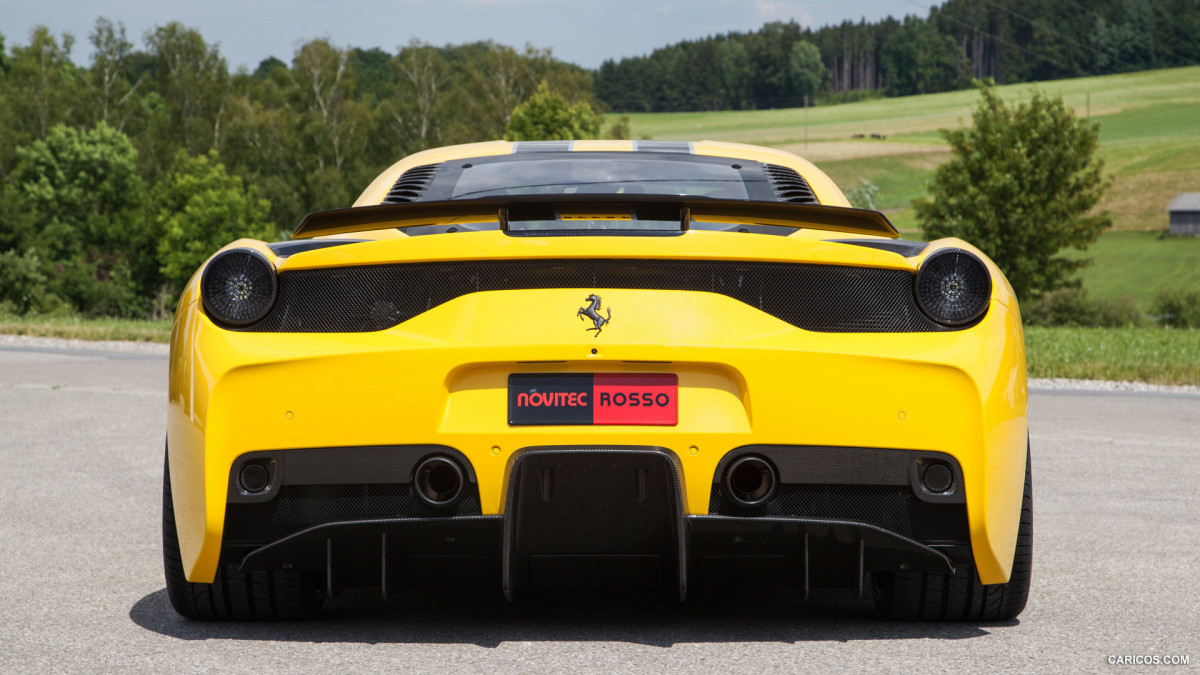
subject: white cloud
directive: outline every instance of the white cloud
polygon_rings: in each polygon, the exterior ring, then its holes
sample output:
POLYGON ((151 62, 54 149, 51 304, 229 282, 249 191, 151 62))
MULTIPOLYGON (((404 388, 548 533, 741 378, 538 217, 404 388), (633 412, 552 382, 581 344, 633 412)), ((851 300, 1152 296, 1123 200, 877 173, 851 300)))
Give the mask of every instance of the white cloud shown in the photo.
POLYGON ((456 0, 455 4, 479 9, 506 8, 541 5, 552 4, 557 4, 561 0, 456 0))
POLYGON ((755 13, 756 19, 762 22, 795 20, 803 26, 812 26, 812 20, 803 3, 784 0, 755 0, 755 13))

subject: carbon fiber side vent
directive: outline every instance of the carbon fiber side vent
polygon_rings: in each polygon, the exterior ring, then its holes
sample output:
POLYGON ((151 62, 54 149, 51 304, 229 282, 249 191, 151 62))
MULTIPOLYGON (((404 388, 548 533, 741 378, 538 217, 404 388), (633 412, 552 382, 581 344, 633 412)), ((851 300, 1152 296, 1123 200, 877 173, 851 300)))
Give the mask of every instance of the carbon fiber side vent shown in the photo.
POLYGON ((421 197, 440 168, 441 164, 429 164, 411 168, 403 173, 383 200, 381 204, 396 204, 420 201, 421 197))
POLYGON ((778 165, 764 164, 764 173, 768 178, 777 200, 784 202, 803 204, 815 204, 819 203, 809 185, 798 172, 788 167, 778 165))

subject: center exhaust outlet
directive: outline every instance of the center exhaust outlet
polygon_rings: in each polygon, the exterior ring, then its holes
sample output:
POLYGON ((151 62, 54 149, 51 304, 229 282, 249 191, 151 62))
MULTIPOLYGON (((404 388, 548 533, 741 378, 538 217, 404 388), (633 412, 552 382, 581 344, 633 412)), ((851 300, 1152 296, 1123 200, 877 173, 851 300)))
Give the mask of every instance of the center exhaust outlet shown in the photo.
POLYGON ((424 504, 433 508, 444 509, 457 505, 466 494, 466 476, 461 466, 455 460, 439 455, 424 458, 414 469, 413 486, 416 497, 424 504))
POLYGON ((777 474, 773 465, 763 458, 751 455, 739 458, 728 467, 723 478, 724 492, 733 503, 744 508, 756 508, 765 505, 774 495, 778 482, 777 474))

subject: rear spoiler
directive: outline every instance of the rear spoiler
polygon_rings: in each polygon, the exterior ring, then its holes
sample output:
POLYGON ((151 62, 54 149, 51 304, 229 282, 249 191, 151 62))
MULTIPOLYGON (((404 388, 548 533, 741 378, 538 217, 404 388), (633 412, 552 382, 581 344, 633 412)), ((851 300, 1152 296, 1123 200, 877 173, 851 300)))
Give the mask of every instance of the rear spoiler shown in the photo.
POLYGON ((291 237, 297 239, 328 235, 436 224, 454 218, 495 218, 503 231, 508 229, 509 211, 558 205, 585 212, 594 208, 596 213, 611 211, 613 207, 647 205, 663 208, 679 207, 681 230, 687 230, 691 217, 745 219, 758 224, 899 238, 900 234, 881 212, 843 207, 775 202, 717 199, 693 196, 630 194, 543 194, 377 205, 314 212, 307 215, 291 237))

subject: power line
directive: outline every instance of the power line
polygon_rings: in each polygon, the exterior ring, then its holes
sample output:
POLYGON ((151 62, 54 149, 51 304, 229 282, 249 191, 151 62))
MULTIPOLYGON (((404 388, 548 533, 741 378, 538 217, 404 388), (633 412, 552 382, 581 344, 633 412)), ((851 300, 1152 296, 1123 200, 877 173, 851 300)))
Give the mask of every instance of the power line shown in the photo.
MULTIPOLYGON (((1104 55, 1094 47, 1077 41, 1065 34, 1060 32, 1052 27, 1048 22, 1043 21, 1042 26, 1059 37, 1071 43, 1089 50, 1098 55, 1104 55)), ((1032 27, 1036 27, 1038 20, 1031 19, 1011 9, 990 0, 982 0, 987 4, 1002 10, 1027 22, 1032 27)), ((1131 68, 1138 69, 1135 65, 1127 62, 1121 59, 1114 50, 1109 49, 1111 57, 1116 61, 1131 68)))
MULTIPOLYGON (((1179 54, 1157 43, 1151 34, 1139 31, 1142 38, 1147 40, 1151 45, 1175 57, 1185 64, 1191 64, 1190 59, 1179 54)), ((1075 0, 1067 0, 1071 3, 1098 18, 1108 21, 1108 19, 1102 15, 1075 0)), ((1126 23, 1120 25, 1125 28, 1132 28, 1127 19, 1126 23)), ((1109 49, 1114 55, 1115 51, 1109 49)))
MULTIPOLYGON (((1029 48, 1008 41, 1000 37, 979 29, 978 26, 971 25, 954 18, 943 13, 940 16, 959 25, 973 30, 989 37, 1001 43, 1015 48, 1021 51, 1026 52, 1060 66, 1066 69, 1071 69, 1091 78, 1092 74, 1083 69, 1073 65, 1064 63, 1058 60, 1035 51, 1029 48)), ((906 0, 913 5, 925 9, 925 7, 915 0, 906 0)))

